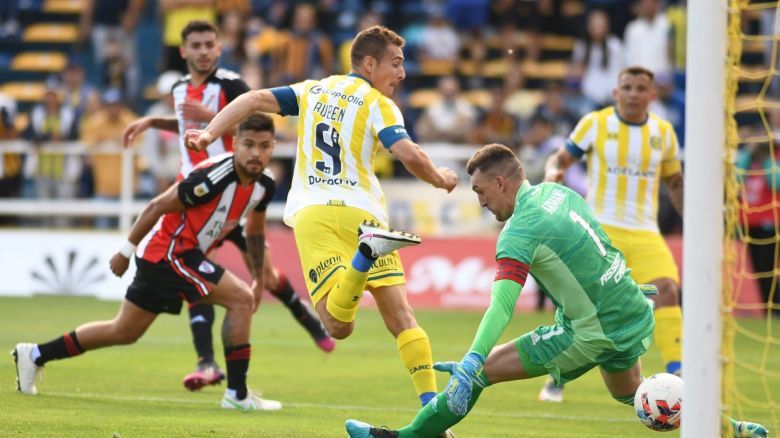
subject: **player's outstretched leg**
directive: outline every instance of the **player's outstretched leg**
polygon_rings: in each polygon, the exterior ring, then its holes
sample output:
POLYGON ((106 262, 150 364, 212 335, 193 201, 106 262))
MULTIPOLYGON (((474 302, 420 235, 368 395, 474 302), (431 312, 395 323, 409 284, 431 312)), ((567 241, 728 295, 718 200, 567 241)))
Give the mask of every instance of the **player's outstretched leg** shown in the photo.
MULTIPOLYGON (((320 349, 326 352, 331 352, 335 347, 335 342, 326 330, 316 313, 308 306, 302 302, 284 274, 271 267, 264 276, 267 289, 286 306, 293 316, 298 322, 309 334, 320 349)), ((270 265, 269 260, 266 258, 266 264, 270 265)))
POLYGON ((122 304, 116 317, 109 321, 99 321, 83 324, 72 331, 43 344, 23 343, 18 343, 12 352, 17 370, 17 388, 21 393, 31 395, 37 394, 37 389, 35 381, 45 364, 51 360, 65 359, 77 356, 87 351, 109 346, 131 344, 141 337, 156 318, 156 314, 152 313, 141 308, 126 299, 122 304))
POLYGON ((192 333, 194 345, 198 356, 197 366, 195 371, 185 376, 182 383, 185 387, 191 391, 196 391, 208 385, 216 385, 222 382, 225 378, 225 374, 219 367, 214 359, 213 346, 212 328, 215 317, 214 305, 209 304, 197 303, 189 307, 190 323, 190 328, 192 333))
POLYGON ((419 236, 401 231, 384 229, 377 223, 373 221, 365 221, 358 227, 359 245, 351 264, 349 264, 336 285, 328 294, 326 306, 328 312, 337 320, 347 324, 354 321, 358 306, 364 290, 369 270, 377 259, 404 247, 418 244, 422 241, 419 236))

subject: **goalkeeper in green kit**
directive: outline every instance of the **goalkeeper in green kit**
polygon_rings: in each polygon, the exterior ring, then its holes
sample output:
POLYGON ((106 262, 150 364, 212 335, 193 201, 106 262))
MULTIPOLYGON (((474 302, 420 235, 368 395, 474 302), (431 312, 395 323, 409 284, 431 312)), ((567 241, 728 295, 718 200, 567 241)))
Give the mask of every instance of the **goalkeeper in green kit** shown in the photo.
MULTIPOLYGON (((632 407, 634 395, 642 380, 639 359, 650 342, 654 327, 652 304, 633 280, 621 253, 613 247, 583 199, 570 189, 553 183, 529 184, 519 161, 512 151, 503 145, 490 144, 477 151, 466 166, 480 204, 492 212, 498 221, 506 221, 497 241, 496 258, 498 264, 492 289, 491 303, 484 315, 470 349, 461 362, 437 363, 433 368, 452 374, 446 389, 419 411, 411 424, 397 431, 375 427, 356 420, 347 420, 346 429, 352 438, 385 437, 436 437, 463 419, 473 406, 485 387, 501 382, 551 375, 557 384, 570 382, 598 365, 608 390, 615 399, 632 407), (512 318, 516 302, 529 274, 533 276, 541 289, 557 306, 554 325, 539 327, 512 341, 496 347, 499 338, 512 318)), ((762 437, 767 435, 766 429, 754 423, 732 421, 735 436, 762 437)))

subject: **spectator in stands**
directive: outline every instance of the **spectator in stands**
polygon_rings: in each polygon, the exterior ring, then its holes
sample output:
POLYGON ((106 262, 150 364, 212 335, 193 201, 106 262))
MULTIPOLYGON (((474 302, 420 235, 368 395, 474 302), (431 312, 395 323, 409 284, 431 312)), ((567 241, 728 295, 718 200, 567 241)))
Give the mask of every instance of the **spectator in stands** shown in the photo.
POLYGON ((477 116, 476 111, 473 106, 460 95, 460 87, 457 79, 452 76, 446 76, 439 80, 438 88, 441 98, 426 107, 415 127, 415 131, 421 142, 440 142, 465 143, 474 129, 477 116))
MULTIPOLYGON (((28 126, 25 132, 25 137, 35 143, 35 151, 27 156, 28 160, 25 164, 28 181, 31 185, 28 189, 28 197, 33 194, 39 199, 63 199, 74 198, 76 194, 76 183, 80 170, 80 158, 75 155, 40 150, 43 142, 55 142, 49 146, 58 147, 64 147, 58 142, 71 141, 76 139, 77 126, 73 110, 68 106, 62 103, 61 91, 50 81, 44 94, 43 101, 32 109, 28 126)), ((67 226, 70 222, 64 218, 43 221, 45 226, 67 226)))
MULTIPOLYGON (((0 198, 18 198, 21 193, 22 171, 22 158, 21 154, 15 153, 0 153, 0 198)), ((15 121, 17 108, 14 99, 7 95, 0 93, 0 141, 16 138, 17 134, 15 125, 15 121)), ((16 223, 16 218, 0 216, 0 225, 12 225, 16 223)))
POLYGON ((179 48, 181 44, 181 31, 188 22, 195 20, 203 20, 215 23, 217 14, 214 0, 159 0, 159 4, 163 23, 163 58, 161 71, 177 70, 184 74, 188 73, 186 63, 179 53, 179 48))
POLYGON ((19 1, 7 0, 9 1, 0 1, 0 38, 17 38, 20 27, 18 20, 19 1))
POLYGON ((425 64, 430 62, 437 63, 451 63, 453 68, 457 60, 460 49, 460 41, 458 35, 450 24, 449 24, 441 11, 434 11, 431 14, 427 23, 423 26, 421 34, 419 59, 422 66, 423 74, 426 70, 425 64))
POLYGON ((623 66, 624 55, 623 46, 619 39, 610 33, 610 25, 608 16, 603 10, 594 10, 589 13, 587 20, 587 33, 585 38, 577 41, 573 49, 571 75, 576 79, 580 80, 582 93, 598 107, 610 104, 612 100, 612 91, 617 85, 617 78, 623 66))
MULTIPOLYGON (((64 104, 72 109, 76 123, 80 125, 86 112, 88 103, 91 96, 95 97, 97 93, 93 86, 85 81, 85 70, 83 65, 77 59, 70 59, 62 74, 63 98, 64 104)), ((77 129, 77 136, 79 131, 80 126, 77 129)))
MULTIPOLYGON (((135 30, 146 0, 83 0, 83 12, 80 17, 79 30, 81 39, 85 40, 91 37, 93 55, 98 71, 103 71, 106 64, 110 64, 112 59, 119 58, 126 61, 122 72, 127 82, 127 90, 132 98, 136 98, 139 88, 140 74, 135 41, 135 30)), ((101 86, 111 86, 110 82, 104 82, 101 86)))
MULTIPOLYGON (((180 158, 178 146, 178 134, 160 129, 150 129, 145 132, 141 141, 141 154, 148 163, 148 175, 152 177, 150 181, 146 175, 142 175, 139 192, 156 194, 161 192, 175 181, 180 167, 180 158)), ((158 117, 175 116, 174 100, 171 92, 173 85, 183 76, 178 71, 172 70, 161 74, 157 81, 156 88, 158 99, 148 110, 146 114, 149 117, 158 117)))
POLYGON ((637 5, 638 17, 629 23, 626 29, 624 37, 625 51, 625 65, 636 65, 643 66, 657 75, 670 74, 672 71, 670 49, 670 27, 668 19, 663 12, 660 0, 639 0, 637 5))
POLYGON ((136 67, 131 67, 131 60, 127 58, 121 49, 121 43, 111 39, 106 42, 105 54, 106 56, 100 68, 101 80, 101 88, 108 89, 116 89, 121 91, 126 98, 128 102, 134 101, 136 96, 137 86, 134 79, 131 79, 127 73, 136 67))
MULTIPOLYGON (((678 84, 684 84, 684 80, 686 65, 687 25, 687 0, 673 0, 668 3, 666 10, 666 14, 670 29, 671 60, 675 75, 675 79, 679 80, 678 84)), ((772 22, 774 25, 774 13, 772 13, 772 22)), ((768 10, 764 12, 772 12, 774 11, 768 10)))
MULTIPOLYGON (((351 60, 350 56, 352 43, 352 39, 345 40, 339 47, 338 52, 340 70, 345 74, 351 72, 351 60)), ((359 32, 375 25, 382 25, 382 16, 372 11, 368 11, 360 17, 356 31, 359 32)))
POLYGON ((513 148, 517 146, 517 141, 515 137, 518 126, 518 120, 506 111, 505 106, 506 98, 503 88, 499 87, 493 87, 490 91, 491 98, 489 107, 480 117, 471 137, 470 142, 476 144, 483 144, 498 143, 506 145, 513 148))
POLYGON ((575 114, 566 106, 566 99, 563 86, 560 82, 554 81, 549 81, 545 87, 544 97, 542 103, 536 110, 535 115, 550 121, 553 125, 555 135, 561 135, 565 136, 569 134, 577 123, 579 116, 575 114))
MULTIPOLYGON (((540 115, 536 115, 532 119, 529 128, 524 135, 522 144, 517 155, 523 164, 528 181, 535 185, 543 181, 545 173, 545 165, 548 158, 566 143, 566 137, 556 134, 552 121, 540 115)), ((587 190, 587 176, 585 172, 584 163, 577 163, 567 169, 562 180, 563 184, 580 194, 584 196, 587 190)))
POLYGON ((318 30, 316 19, 316 11, 312 5, 306 4, 301 4, 295 7, 292 29, 284 46, 284 57, 282 83, 292 83, 311 78, 321 78, 332 74, 335 66, 335 52, 331 41, 328 36, 318 30))
POLYGON ((660 117, 672 123, 678 138, 684 141, 685 115, 685 95, 684 91, 676 90, 673 75, 665 74, 656 76, 656 83, 657 97, 650 105, 650 112, 654 113, 660 117))
MULTIPOLYGON (((120 195, 122 170, 121 165, 121 141, 124 128, 138 118, 125 105, 120 91, 115 89, 109 89, 102 96, 104 106, 85 121, 83 130, 81 134, 81 140, 90 152, 90 160, 93 171, 95 198, 103 200, 117 199, 120 195)), ((105 218, 99 218, 94 225, 99 228, 107 228, 115 225, 116 221, 105 218)), ((135 175, 132 181, 137 181, 135 175)), ((138 170, 136 165, 133 170, 138 170)))
MULTIPOLYGON (((772 302, 775 306, 771 313, 774 317, 780 317, 780 278, 772 273, 778 266, 777 254, 780 243, 777 239, 778 227, 776 219, 780 213, 780 175, 775 164, 780 160, 780 149, 776 146, 772 148, 765 142, 751 142, 738 152, 736 166, 744 171, 752 172, 741 177, 743 188, 741 205, 744 209, 741 214, 748 238, 747 246, 755 273, 761 275, 757 280, 764 304, 772 302)), ((770 127, 774 132, 768 133, 777 145, 780 140, 780 110, 774 109, 769 114, 770 127)), ((756 135, 767 134, 763 129, 757 129, 756 135)))
POLYGON ((246 48, 247 30, 246 16, 242 15, 239 11, 235 10, 224 13, 221 18, 220 35, 220 39, 222 50, 222 54, 219 61, 221 67, 234 71, 240 71, 243 65, 248 61, 248 57, 246 48))

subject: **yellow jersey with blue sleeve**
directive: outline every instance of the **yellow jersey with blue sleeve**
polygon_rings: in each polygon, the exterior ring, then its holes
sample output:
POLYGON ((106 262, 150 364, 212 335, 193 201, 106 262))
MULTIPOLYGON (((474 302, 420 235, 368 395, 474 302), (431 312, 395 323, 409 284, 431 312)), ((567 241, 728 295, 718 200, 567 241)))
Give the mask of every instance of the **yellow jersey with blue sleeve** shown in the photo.
POLYGON ((319 80, 308 80, 288 86, 271 89, 280 106, 282 115, 299 115, 296 159, 291 187, 285 209, 284 222, 293 227, 296 213, 307 206, 318 205, 337 205, 359 208, 369 213, 385 224, 388 220, 384 195, 373 169, 376 152, 380 146, 388 148, 401 139, 409 139, 400 110, 391 99, 383 95, 365 78, 357 74, 335 75, 319 80))
POLYGON ((634 124, 621 119, 614 106, 591 112, 581 119, 567 140, 566 149, 572 156, 580 158, 587 154, 588 180, 587 200, 600 223, 617 227, 658 232, 657 216, 660 179, 675 174, 681 170, 678 154, 678 141, 672 124, 650 112, 644 123, 634 124))

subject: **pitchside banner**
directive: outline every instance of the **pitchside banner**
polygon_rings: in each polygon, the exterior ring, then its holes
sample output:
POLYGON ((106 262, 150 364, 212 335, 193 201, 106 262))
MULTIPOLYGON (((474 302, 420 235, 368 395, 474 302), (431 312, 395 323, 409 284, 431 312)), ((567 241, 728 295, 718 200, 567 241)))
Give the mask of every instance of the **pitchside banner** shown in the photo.
MULTIPOLYGON (((133 263, 123 278, 119 279, 110 272, 108 262, 125 240, 125 234, 109 232, 87 231, 71 231, 67 232, 19 230, 15 231, 0 231, 0 276, 3 280, 0 295, 30 295, 37 294, 90 295, 110 299, 122 299, 136 269, 133 263)), ((422 308, 452 308, 485 309, 490 301, 490 291, 495 272, 495 237, 464 237, 440 238, 424 237, 421 245, 405 248, 400 251, 406 274, 409 299, 412 306, 422 308)), ((285 227, 267 229, 267 236, 273 264, 286 275, 296 290, 302 295, 306 293, 298 255, 291 230, 285 227)), ((249 274, 237 249, 227 242, 215 254, 216 261, 248 282, 249 274)), ((521 310, 532 310, 535 306, 538 292, 535 284, 530 280, 522 292, 517 307, 521 310)), ((754 283, 740 285, 743 291, 739 298, 742 303, 760 303, 760 298, 754 283)), ((681 263, 681 238, 673 237, 667 240, 677 261, 681 263)), ((374 304, 369 293, 363 298, 366 305, 374 304)))

